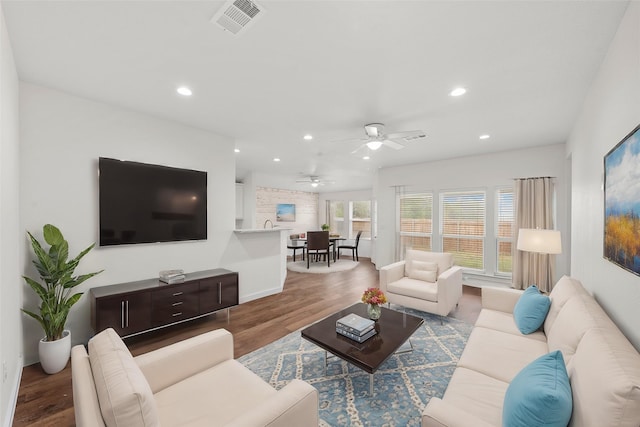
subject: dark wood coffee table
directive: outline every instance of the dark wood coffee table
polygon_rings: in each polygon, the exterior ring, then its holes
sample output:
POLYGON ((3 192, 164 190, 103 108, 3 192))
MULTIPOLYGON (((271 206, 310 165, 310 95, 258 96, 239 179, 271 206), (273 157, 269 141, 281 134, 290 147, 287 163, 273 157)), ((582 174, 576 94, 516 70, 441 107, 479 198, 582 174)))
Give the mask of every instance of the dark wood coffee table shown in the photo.
POLYGON ((363 343, 359 343, 336 333, 336 321, 346 315, 352 313, 367 318, 367 306, 362 303, 357 303, 338 312, 306 328, 301 331, 302 337, 328 352, 354 365, 370 374, 370 394, 373 395, 373 377, 378 368, 407 341, 412 334, 423 324, 424 320, 412 315, 395 311, 382 307, 382 316, 376 323, 377 334, 363 343))

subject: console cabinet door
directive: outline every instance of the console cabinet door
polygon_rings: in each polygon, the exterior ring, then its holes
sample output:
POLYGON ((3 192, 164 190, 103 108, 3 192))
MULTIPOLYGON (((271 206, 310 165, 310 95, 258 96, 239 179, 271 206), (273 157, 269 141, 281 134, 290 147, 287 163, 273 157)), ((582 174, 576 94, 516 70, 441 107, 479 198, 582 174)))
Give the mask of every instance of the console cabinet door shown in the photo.
POLYGON ((96 317, 97 323, 95 332, 97 333, 110 327, 114 329, 120 336, 126 336, 151 328, 151 294, 148 292, 141 293, 120 295, 109 297, 103 297, 96 300, 96 317))
POLYGON ((237 275, 226 275, 200 280, 200 314, 208 313, 238 304, 238 282, 237 275))

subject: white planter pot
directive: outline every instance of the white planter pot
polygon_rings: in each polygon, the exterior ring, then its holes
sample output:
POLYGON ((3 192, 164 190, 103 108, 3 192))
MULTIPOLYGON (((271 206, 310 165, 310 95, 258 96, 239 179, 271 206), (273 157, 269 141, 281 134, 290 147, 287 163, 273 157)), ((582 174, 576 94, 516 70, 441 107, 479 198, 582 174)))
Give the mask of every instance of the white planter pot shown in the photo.
POLYGON ((70 331, 64 329, 62 338, 55 341, 45 341, 45 338, 41 339, 38 347, 40 363, 44 371, 48 374, 54 374, 64 369, 70 357, 71 344, 70 331))

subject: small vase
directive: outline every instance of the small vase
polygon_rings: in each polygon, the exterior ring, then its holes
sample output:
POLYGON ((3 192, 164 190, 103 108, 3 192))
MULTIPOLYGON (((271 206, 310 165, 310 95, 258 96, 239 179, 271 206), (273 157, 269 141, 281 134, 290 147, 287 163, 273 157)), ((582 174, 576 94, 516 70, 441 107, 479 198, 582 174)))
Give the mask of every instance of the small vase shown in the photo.
POLYGON ((369 304, 367 308, 367 312, 370 319, 375 321, 379 319, 381 315, 381 308, 379 305, 375 304, 369 304))

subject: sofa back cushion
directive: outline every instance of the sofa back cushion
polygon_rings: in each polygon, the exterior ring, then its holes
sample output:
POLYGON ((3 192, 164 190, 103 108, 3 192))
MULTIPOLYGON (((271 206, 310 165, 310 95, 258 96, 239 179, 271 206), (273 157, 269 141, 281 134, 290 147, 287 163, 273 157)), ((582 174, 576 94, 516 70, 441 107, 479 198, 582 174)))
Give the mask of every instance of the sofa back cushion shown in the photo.
POLYGON ((417 250, 407 250, 405 257, 405 276, 411 277, 413 268, 412 261, 427 262, 434 262, 438 264, 437 273, 437 277, 438 277, 453 266, 453 255, 450 253, 432 252, 417 250))
POLYGON ((114 330, 109 328, 94 336, 89 342, 89 356, 102 416, 107 426, 159 426, 158 413, 154 397, 147 381, 124 343, 114 330))
POLYGON ((572 297, 576 295, 589 295, 582 285, 580 281, 565 275, 555 284, 549 296, 551 300, 551 305, 544 324, 544 328, 545 334, 548 334, 560 311, 566 302, 572 297))
POLYGON ((434 283, 437 281, 438 265, 436 262, 432 262, 412 260, 411 263, 411 268, 408 276, 409 278, 434 283))
POLYGON ((604 327, 617 329, 615 325, 591 295, 578 295, 569 299, 564 305, 558 314, 557 318, 547 335, 547 343, 550 351, 557 350, 561 350, 565 360, 569 365, 581 339, 588 330, 595 328, 604 327))
POLYGON ((568 368, 568 372, 572 388, 574 406, 570 426, 581 427, 637 427, 640 422, 640 355, 616 327, 610 328, 604 327, 591 329, 585 333, 568 368))

